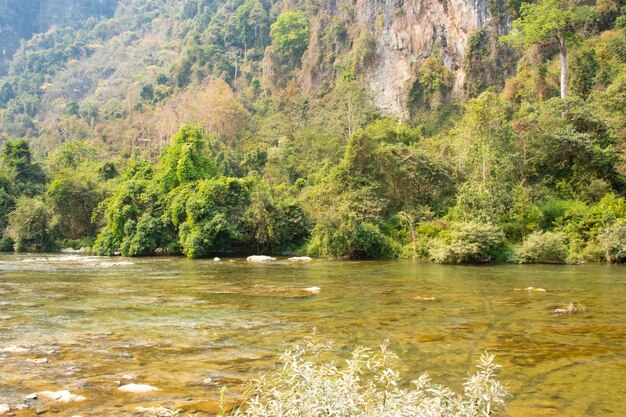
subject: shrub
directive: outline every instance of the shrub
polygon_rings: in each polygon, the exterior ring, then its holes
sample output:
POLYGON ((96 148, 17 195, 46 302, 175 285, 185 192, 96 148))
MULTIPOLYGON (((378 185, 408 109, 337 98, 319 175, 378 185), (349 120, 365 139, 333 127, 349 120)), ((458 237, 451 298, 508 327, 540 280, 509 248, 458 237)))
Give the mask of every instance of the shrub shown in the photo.
POLYGON ((617 263, 626 262, 626 221, 621 221, 607 227, 604 231, 598 234, 598 241, 603 249, 608 263, 617 263))
POLYGON ((20 197, 17 201, 14 211, 10 213, 8 221, 7 234, 15 243, 14 247, 15 251, 24 251, 30 249, 48 251, 54 249, 54 242, 55 232, 57 228, 57 221, 52 215, 51 211, 44 201, 39 198, 20 197))
POLYGON ((348 211, 330 214, 319 221, 312 231, 308 251, 310 255, 334 258, 353 259, 387 259, 397 256, 399 249, 393 240, 381 231, 379 225, 362 217, 357 213, 348 211))
POLYGON ((517 257, 521 263, 565 263, 568 256, 568 250, 565 241, 565 237, 562 233, 552 232, 543 232, 539 231, 529 235, 517 252, 517 257))
POLYGON ((504 242, 504 235, 501 229, 493 224, 472 222, 468 223, 457 223, 451 232, 448 234, 441 232, 439 238, 434 241, 430 251, 430 259, 437 263, 488 263, 496 259, 502 258, 507 248, 504 242))
POLYGON ((500 367, 493 363, 494 356, 485 354, 480 358, 477 372, 464 381, 464 394, 458 394, 447 387, 433 384, 427 374, 420 376, 410 388, 402 388, 399 372, 392 365, 396 358, 383 343, 379 353, 373 354, 369 349, 357 348, 342 368, 337 367, 334 362, 324 363, 321 358, 333 352, 329 345, 309 343, 305 347, 298 347, 284 354, 280 368, 262 378, 256 387, 252 389, 247 401, 231 416, 266 417, 281 416, 285 417, 334 416, 369 417, 424 417, 428 416, 465 417, 489 416, 504 407, 504 398, 508 395, 505 387, 495 379, 495 370, 500 367))

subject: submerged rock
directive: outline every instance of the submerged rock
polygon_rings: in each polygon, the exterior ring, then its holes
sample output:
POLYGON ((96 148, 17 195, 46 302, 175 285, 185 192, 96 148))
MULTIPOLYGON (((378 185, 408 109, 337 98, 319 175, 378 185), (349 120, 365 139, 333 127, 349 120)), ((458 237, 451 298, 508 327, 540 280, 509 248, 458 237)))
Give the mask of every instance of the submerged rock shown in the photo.
POLYGON ((104 268, 109 268, 119 266, 130 266, 134 265, 134 263, 129 261, 122 261, 118 262, 103 262, 99 265, 104 268))
POLYGON ((176 411, 165 407, 146 407, 139 406, 134 409, 140 413, 149 413, 149 415, 157 417, 168 417, 176 415, 176 411))
POLYGON ((32 359, 30 358, 26 360, 26 362, 30 362, 36 364, 45 364, 51 361, 47 358, 42 358, 32 359))
POLYGON ((41 397, 52 400, 62 403, 67 403, 81 401, 85 400, 86 398, 82 396, 73 394, 66 390, 62 390, 57 392, 49 391, 45 391, 38 393, 38 397, 41 397))
POLYGON ((158 391, 159 389, 150 385, 144 384, 136 384, 133 383, 129 384, 118 387, 118 391, 119 390, 123 392, 136 393, 145 393, 154 391, 158 391))
POLYGON ((264 255, 252 255, 254 256, 249 256, 247 259, 248 262, 262 262, 275 261, 277 258, 272 257, 264 255))
POLYGON ((542 288, 528 287, 526 288, 517 288, 513 289, 516 291, 520 291, 537 292, 546 292, 546 290, 542 288))

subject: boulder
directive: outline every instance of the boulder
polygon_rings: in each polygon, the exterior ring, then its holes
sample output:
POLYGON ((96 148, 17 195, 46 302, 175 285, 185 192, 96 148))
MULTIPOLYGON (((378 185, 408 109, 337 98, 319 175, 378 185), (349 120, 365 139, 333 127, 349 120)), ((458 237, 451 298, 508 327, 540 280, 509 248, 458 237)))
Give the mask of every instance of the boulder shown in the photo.
POLYGON ((125 392, 138 394, 143 393, 153 392, 154 391, 158 391, 159 389, 150 385, 144 384, 138 384, 133 383, 125 385, 119 387, 118 390, 125 392))
POLYGON ((312 258, 307 256, 301 256, 299 257, 292 257, 288 259, 288 261, 295 262, 307 262, 312 261, 312 258))
POLYGON ((38 393, 38 397, 46 398, 47 399, 62 403, 67 403, 81 401, 85 400, 86 398, 82 396, 78 395, 72 394, 67 390, 56 391, 58 392, 49 391, 45 391, 38 393))
POLYGON ((276 258, 264 255, 252 255, 254 256, 249 256, 247 259, 248 262, 265 262, 274 261, 277 259, 276 258))
POLYGON ((0 349, 0 353, 24 353, 30 351, 30 349, 19 346, 7 346, 9 347, 2 348, 0 349))

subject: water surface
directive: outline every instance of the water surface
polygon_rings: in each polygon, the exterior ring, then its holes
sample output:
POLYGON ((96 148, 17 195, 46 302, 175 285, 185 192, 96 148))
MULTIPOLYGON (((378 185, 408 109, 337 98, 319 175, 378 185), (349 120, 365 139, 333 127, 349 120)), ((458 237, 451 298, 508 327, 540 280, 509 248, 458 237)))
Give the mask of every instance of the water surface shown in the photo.
POLYGON ((29 409, 16 412, 18 416, 51 415, 111 416, 136 415, 135 408, 158 404, 214 414, 220 386, 227 386, 229 395, 238 396, 242 382, 270 370, 282 351, 311 333, 312 328, 347 352, 358 345, 375 347, 387 338, 402 361, 402 372, 408 381, 427 369, 435 381, 458 387, 484 349, 494 353, 502 367, 501 376, 511 391, 507 416, 598 416, 623 415, 623 400, 626 396, 626 268, 622 266, 587 265, 577 266, 444 266, 403 261, 387 262, 331 262, 251 264, 244 260, 192 261, 180 258, 130 259, 51 255, 1 255, 0 260, 0 403, 20 404, 25 395, 44 390, 68 390, 88 398, 84 402, 61 405, 38 400, 28 402, 29 409), (116 389, 126 376, 162 390, 143 395, 121 393, 116 389), (587 309, 572 315, 557 315, 553 310, 570 301, 580 301, 587 309), (321 287, 319 294, 305 292, 308 287, 321 287), (518 291, 531 286, 547 291, 518 291))

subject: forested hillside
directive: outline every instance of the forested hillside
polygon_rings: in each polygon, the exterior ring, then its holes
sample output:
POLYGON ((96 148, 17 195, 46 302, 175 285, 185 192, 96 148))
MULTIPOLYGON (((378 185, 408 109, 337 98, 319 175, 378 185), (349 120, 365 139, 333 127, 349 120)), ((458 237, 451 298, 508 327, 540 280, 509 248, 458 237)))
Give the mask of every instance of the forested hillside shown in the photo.
POLYGON ((337 258, 420 258, 449 263, 508 261, 535 262, 624 262, 626 255, 626 7, 621 0, 580 1, 546 0, 530 3, 505 0, 449 3, 442 0, 379 2, 360 0, 223 0, 1 1, 0 6, 0 48, 7 50, 0 73, 0 136, 3 146, 0 174, 0 227, 4 250, 51 250, 62 246, 89 247, 98 254, 148 255, 162 253, 204 257, 220 253, 298 253, 337 258))

